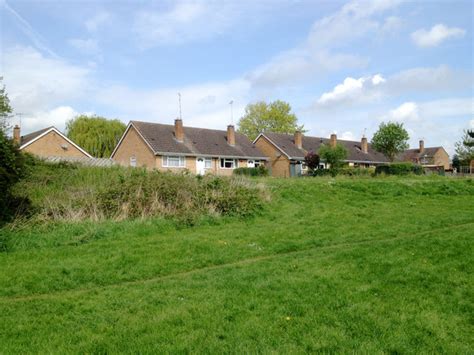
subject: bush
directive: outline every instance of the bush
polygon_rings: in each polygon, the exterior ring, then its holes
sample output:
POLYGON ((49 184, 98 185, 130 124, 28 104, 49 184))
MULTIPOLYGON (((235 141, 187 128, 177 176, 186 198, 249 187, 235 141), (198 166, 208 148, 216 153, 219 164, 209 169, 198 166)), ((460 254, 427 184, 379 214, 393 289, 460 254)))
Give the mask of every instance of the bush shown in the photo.
POLYGON ((251 177, 260 176, 268 176, 269 174, 268 170, 265 166, 261 165, 260 166, 253 168, 247 168, 243 167, 239 168, 236 168, 233 173, 234 175, 247 176, 253 176, 251 177))
POLYGON ((17 197, 12 194, 12 188, 20 179, 26 175, 25 158, 23 154, 18 149, 11 140, 7 138, 3 131, 0 131, 0 214, 0 224, 11 218, 27 201, 17 197))
POLYGON ((381 165, 376 167, 375 174, 377 175, 381 174, 392 175, 407 175, 412 174, 421 175, 425 172, 422 166, 411 163, 393 163, 388 165, 381 165))
POLYGON ((32 199, 35 210, 33 221, 66 221, 99 220, 111 219, 116 220, 162 217, 175 219, 188 224, 192 224, 204 216, 236 216, 243 217, 250 216, 262 209, 267 195, 264 189, 258 184, 250 180, 235 177, 199 176, 184 173, 180 174, 139 169, 85 167, 68 164, 53 164, 40 161, 34 166, 32 175, 20 183, 16 188, 32 199))

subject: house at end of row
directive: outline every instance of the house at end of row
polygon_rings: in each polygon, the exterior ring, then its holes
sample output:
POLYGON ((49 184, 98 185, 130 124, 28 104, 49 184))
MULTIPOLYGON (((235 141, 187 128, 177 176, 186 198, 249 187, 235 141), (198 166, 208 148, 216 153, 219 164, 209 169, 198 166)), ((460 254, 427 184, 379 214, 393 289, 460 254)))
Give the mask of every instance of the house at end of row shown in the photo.
POLYGON ((232 175, 234 169, 238 167, 255 167, 265 163, 266 157, 245 135, 235 132, 234 125, 229 125, 226 131, 191 127, 184 127, 182 119, 176 119, 173 125, 136 121, 131 121, 113 152, 111 158, 122 166, 143 167, 165 171, 179 172, 185 170, 202 175, 208 173, 220 175, 232 175))
POLYGON ((419 140, 419 147, 414 149, 409 149, 400 154, 397 158, 398 161, 410 162, 421 165, 427 169, 433 169, 444 168, 444 170, 448 170, 450 167, 450 161, 449 156, 445 149, 441 146, 435 147, 425 147, 424 140, 419 140))
POLYGON ((20 126, 16 125, 13 129, 13 141, 19 148, 22 151, 33 154, 41 158, 53 158, 90 159, 92 156, 53 126, 49 127, 21 136, 20 126))
MULTIPOLYGON (((362 167, 369 167, 387 163, 389 162, 388 158, 383 154, 375 150, 364 136, 360 142, 356 141, 338 140, 336 134, 332 134, 330 138, 313 137, 304 135, 298 131, 293 135, 289 134, 266 132, 259 134, 253 143, 270 159, 267 165, 271 170, 272 176, 279 177, 288 177, 301 175, 305 169, 304 158, 308 152, 318 153, 322 144, 333 146, 337 144, 341 144, 347 149, 348 155, 345 161, 349 166, 362 167)), ((323 161, 321 167, 326 167, 323 161)))

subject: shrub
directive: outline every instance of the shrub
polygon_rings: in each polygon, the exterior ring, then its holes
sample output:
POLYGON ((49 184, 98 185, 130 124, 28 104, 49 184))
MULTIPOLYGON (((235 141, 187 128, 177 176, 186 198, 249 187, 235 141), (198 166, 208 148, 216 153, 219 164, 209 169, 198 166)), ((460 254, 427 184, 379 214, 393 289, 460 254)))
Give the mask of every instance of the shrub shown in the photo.
POLYGON ((190 174, 178 174, 140 169, 84 167, 68 164, 55 164, 40 162, 33 168, 33 175, 21 182, 17 189, 22 191, 32 199, 36 212, 33 221, 71 221, 112 219, 117 220, 157 217, 172 218, 191 225, 204 216, 250 216, 262 209, 267 195, 261 185, 247 179, 237 177, 197 176, 190 174))
POLYGON ((25 161, 24 155, 22 154, 11 140, 7 138, 3 131, 0 131, 0 214, 0 224, 12 217, 13 214, 27 201, 13 195, 12 190, 13 186, 26 174, 25 161))
POLYGON ((313 171, 319 167, 320 159, 319 155, 314 153, 314 152, 311 151, 307 153, 305 157, 305 162, 309 170, 313 171))
POLYGON ((407 175, 412 174, 421 175, 425 172, 422 166, 411 163, 391 163, 393 164, 383 165, 377 166, 375 172, 376 175, 382 174, 393 175, 407 175))
POLYGON ((233 173, 234 175, 249 176, 255 177, 256 176, 268 176, 269 174, 268 170, 265 166, 261 165, 260 166, 252 168, 248 168, 244 167, 236 168, 233 173))

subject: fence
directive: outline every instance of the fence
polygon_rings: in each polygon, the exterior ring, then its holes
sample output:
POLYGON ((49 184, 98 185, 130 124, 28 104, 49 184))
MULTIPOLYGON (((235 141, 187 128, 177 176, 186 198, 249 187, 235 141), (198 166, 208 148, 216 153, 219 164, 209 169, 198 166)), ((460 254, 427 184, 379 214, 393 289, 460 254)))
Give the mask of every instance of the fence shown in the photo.
POLYGON ((67 162, 76 163, 87 166, 100 167, 110 167, 116 165, 116 164, 113 160, 105 158, 99 158, 77 157, 61 157, 52 156, 43 159, 46 161, 55 163, 62 162, 67 162))

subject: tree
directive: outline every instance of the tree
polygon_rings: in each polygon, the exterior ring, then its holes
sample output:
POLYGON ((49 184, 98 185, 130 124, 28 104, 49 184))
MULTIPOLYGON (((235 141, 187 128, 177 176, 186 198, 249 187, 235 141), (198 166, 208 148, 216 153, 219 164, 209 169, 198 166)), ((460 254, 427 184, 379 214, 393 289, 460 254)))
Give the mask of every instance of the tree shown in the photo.
POLYGON ((330 164, 330 169, 334 170, 339 168, 343 165, 348 153, 346 149, 343 145, 337 143, 335 147, 326 144, 322 144, 319 151, 319 156, 328 164, 330 164))
POLYGON ((319 155, 314 153, 314 152, 311 151, 307 153, 305 157, 305 162, 308 168, 312 171, 313 171, 319 167, 320 159, 319 155))
POLYGON ((409 134, 405 129, 402 123, 389 122, 387 123, 381 123, 378 130, 374 135, 371 142, 373 146, 377 151, 381 152, 387 156, 392 163, 397 155, 398 154, 409 148, 408 142, 409 138, 409 134))
POLYGON ((303 131, 304 125, 298 126, 297 122, 297 118, 295 114, 291 112, 291 107, 289 103, 278 100, 267 104, 266 102, 262 101, 247 105, 245 111, 245 115, 241 117, 238 123, 238 131, 246 135, 252 140, 256 138, 258 134, 264 131, 269 131, 279 133, 287 133, 292 134, 296 131, 303 131))
POLYGON ((8 116, 12 113, 12 109, 10 105, 10 101, 6 92, 5 86, 2 83, 3 78, 1 76, 0 78, 0 131, 5 132, 8 127, 8 116))
POLYGON ((104 117, 94 116, 80 115, 67 122, 66 129, 68 137, 91 154, 92 156, 100 158, 105 157, 110 157, 111 154, 116 145, 125 131, 126 125, 118 120, 108 120, 104 117))
POLYGON ((463 130, 463 136, 459 142, 455 143, 455 151, 462 165, 469 165, 470 161, 474 159, 474 132, 469 130, 463 130))

